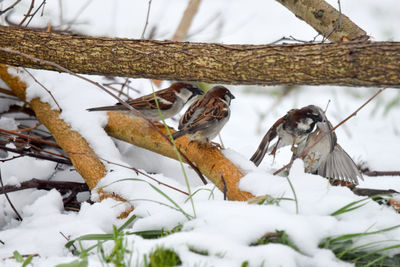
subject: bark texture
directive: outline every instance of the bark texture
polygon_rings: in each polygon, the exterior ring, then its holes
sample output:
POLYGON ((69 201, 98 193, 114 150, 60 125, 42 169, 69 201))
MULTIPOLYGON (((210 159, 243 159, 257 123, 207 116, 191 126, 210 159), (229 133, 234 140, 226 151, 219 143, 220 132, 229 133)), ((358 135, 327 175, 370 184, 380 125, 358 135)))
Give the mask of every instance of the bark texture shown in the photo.
POLYGON ((364 30, 363 30, 354 23, 346 16, 337 10, 329 4, 322 0, 276 0, 295 14, 295 16, 303 20, 314 28, 319 33, 328 39, 333 42, 348 41, 364 41, 369 39, 369 37, 364 30))
MULTIPOLYGON (((261 45, 232 45, 163 41, 137 40, 69 35, 41 32, 0 26, 0 47, 9 48, 23 52, 37 58, 52 61, 76 73, 175 80, 200 81, 212 83, 276 85, 280 84, 315 85, 323 84, 351 86, 363 86, 400 87, 400 42, 357 43, 351 42, 331 44, 261 45)), ((54 67, 34 62, 18 55, 0 51, 0 62, 16 66, 54 70, 54 67)))
MULTIPOLYGON (((226 191, 226 195, 229 200, 237 200, 244 201, 253 197, 250 193, 242 191, 237 187, 240 180, 244 175, 242 171, 225 157, 218 149, 207 146, 201 146, 196 141, 189 144, 189 140, 185 137, 181 137, 175 141, 179 149, 193 162, 194 162, 201 172, 217 186, 222 192, 226 191), (227 187, 224 186, 223 178, 227 187)), ((177 159, 176 153, 171 145, 143 120, 139 118, 131 118, 130 116, 111 111, 107 113, 109 117, 105 129, 109 135, 119 139, 168 157, 177 159)), ((161 130, 166 134, 166 131, 163 127, 161 130)))

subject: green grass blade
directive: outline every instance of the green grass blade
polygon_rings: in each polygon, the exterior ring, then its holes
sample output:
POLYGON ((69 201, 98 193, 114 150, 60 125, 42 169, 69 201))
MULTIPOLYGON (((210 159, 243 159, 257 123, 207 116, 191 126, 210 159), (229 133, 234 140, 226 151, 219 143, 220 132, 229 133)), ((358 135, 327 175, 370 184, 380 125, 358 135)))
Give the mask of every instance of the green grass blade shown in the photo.
POLYGON ((285 177, 287 180, 292 191, 294 198, 296 210, 296 214, 300 213, 299 212, 298 201, 296 193, 292 183, 291 182, 288 176, 286 174, 285 177))

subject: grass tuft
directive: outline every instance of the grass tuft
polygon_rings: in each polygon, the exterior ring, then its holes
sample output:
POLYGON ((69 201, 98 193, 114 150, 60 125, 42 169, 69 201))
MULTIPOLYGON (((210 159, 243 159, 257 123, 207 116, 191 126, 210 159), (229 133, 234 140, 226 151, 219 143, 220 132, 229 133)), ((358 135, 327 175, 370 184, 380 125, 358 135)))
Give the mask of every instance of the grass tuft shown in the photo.
POLYGON ((273 243, 278 244, 282 244, 290 247, 297 251, 299 251, 299 250, 295 245, 294 243, 290 241, 289 237, 286 233, 285 231, 276 230, 278 231, 274 232, 267 233, 262 237, 259 239, 254 243, 250 244, 250 246, 255 246, 269 244, 273 243))
POLYGON ((381 253, 393 249, 400 248, 400 240, 387 240, 368 243, 354 247, 354 240, 359 239, 365 236, 378 234, 390 231, 400 227, 400 225, 395 226, 372 232, 356 233, 343 235, 336 237, 329 237, 324 239, 319 245, 319 247, 329 249, 340 259, 355 264, 355 266, 371 266, 375 267, 382 266, 400 266, 400 253, 391 257, 381 253), (386 247, 382 247, 382 243, 392 243, 392 245, 387 245, 386 247), (380 248, 373 249, 377 247, 380 248))
POLYGON ((163 247, 159 247, 149 254, 149 260, 148 264, 146 259, 145 262, 145 266, 148 267, 159 267, 161 266, 166 267, 170 267, 175 266, 183 264, 182 263, 179 257, 173 250, 164 248, 163 247))

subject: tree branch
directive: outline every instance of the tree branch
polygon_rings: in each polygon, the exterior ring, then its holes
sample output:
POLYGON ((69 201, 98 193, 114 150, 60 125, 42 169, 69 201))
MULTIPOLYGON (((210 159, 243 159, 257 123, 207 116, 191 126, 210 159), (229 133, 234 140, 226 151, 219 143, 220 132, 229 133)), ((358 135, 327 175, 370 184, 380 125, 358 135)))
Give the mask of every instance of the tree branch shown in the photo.
MULTIPOLYGON (((246 200, 253 197, 250 193, 242 191, 237 187, 240 180, 244 175, 242 171, 225 157, 219 149, 203 146, 199 146, 197 142, 191 142, 185 137, 181 137, 175 141, 178 148, 187 156, 190 161, 194 162, 201 172, 223 192, 226 191, 226 195, 229 200, 246 200), (222 178, 224 177, 226 185, 226 190, 222 178)), ((106 132, 111 136, 168 157, 177 159, 177 155, 173 148, 168 142, 143 120, 137 118, 133 118, 127 115, 117 112, 111 111, 107 113, 109 117, 108 122, 105 128, 106 132)), ((165 134, 167 130, 160 128, 165 134)), ((171 129, 172 133, 175 130, 171 129)))
POLYGON ((184 41, 187 35, 187 33, 192 23, 194 17, 199 7, 201 0, 190 0, 186 8, 179 24, 172 38, 172 40, 177 41, 184 41))
MULTIPOLYGON (((52 109, 48 103, 41 102, 39 98, 36 98, 29 102, 29 103, 35 113, 38 120, 49 129, 58 144, 68 155, 77 171, 81 174, 85 181, 92 190, 95 187, 98 181, 106 174, 106 170, 102 162, 97 158, 93 156, 94 153, 85 139, 77 132, 71 129, 69 125, 60 118, 60 112, 52 109), (69 153, 69 151, 79 152, 81 154, 69 153)), ((26 85, 16 77, 13 76, 8 73, 8 67, 0 64, 0 77, 13 91, 22 101, 26 101, 25 96, 26 85)))
POLYGON ((57 189, 58 190, 71 190, 77 192, 89 191, 89 189, 86 183, 69 182, 63 181, 52 181, 44 180, 33 178, 33 179, 19 183, 21 184, 17 186, 7 185, 3 186, 0 191, 0 195, 2 194, 23 190, 33 188, 45 190, 57 189))
MULTIPOLYGON (((0 47, 13 49, 43 60, 54 62, 76 73, 172 80, 201 81, 212 83, 277 85, 282 84, 299 84, 317 85, 322 84, 352 86, 400 87, 400 42, 355 43, 351 42, 332 44, 255 45, 230 45, 165 41, 120 39, 116 38, 78 36, 11 28, 0 26, 0 47)), ((58 70, 54 66, 44 65, 15 54, 0 51, 0 63, 41 69, 58 70)))
POLYGON ((365 41, 369 39, 369 37, 364 30, 359 27, 346 16, 342 14, 329 4, 322 0, 276 0, 294 13, 297 18, 303 20, 315 29, 319 33, 333 42, 348 41, 365 41))

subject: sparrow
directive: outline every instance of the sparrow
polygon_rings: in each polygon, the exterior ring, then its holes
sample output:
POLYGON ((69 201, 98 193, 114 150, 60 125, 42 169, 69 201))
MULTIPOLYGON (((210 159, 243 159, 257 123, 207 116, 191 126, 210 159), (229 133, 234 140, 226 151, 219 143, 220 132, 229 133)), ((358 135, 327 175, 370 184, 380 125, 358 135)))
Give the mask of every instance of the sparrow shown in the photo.
POLYGON ((362 175, 358 170, 356 164, 337 142, 337 137, 335 133, 331 131, 332 126, 322 109, 314 105, 310 105, 299 109, 292 109, 284 116, 276 121, 268 131, 251 159, 257 166, 260 164, 268 149, 269 144, 274 138, 278 136, 278 140, 273 149, 271 154, 275 154, 276 150, 283 146, 292 145, 292 160, 299 157, 303 160, 306 172, 320 175, 334 180, 345 181, 355 185, 358 185, 358 178, 362 179, 362 175), (322 137, 318 142, 315 141, 322 137))
MULTIPOLYGON (((180 112, 186 103, 194 97, 198 95, 202 95, 203 91, 193 84, 182 82, 176 82, 167 88, 155 92, 159 107, 165 119, 172 117, 180 112)), ((158 121, 162 118, 160 118, 155 99, 153 93, 127 101, 127 103, 137 110, 141 112, 145 117, 154 122, 158 121)), ((119 111, 133 116, 129 109, 120 103, 115 104, 117 105, 92 108, 86 109, 89 111, 119 111)))
POLYGON ((196 141, 203 144, 208 142, 215 138, 229 119, 230 115, 230 108, 229 108, 231 100, 235 98, 233 94, 228 89, 223 86, 215 86, 206 93, 203 97, 192 104, 180 119, 178 131, 172 134, 173 138, 176 139, 184 135, 185 135, 192 141, 196 141))

